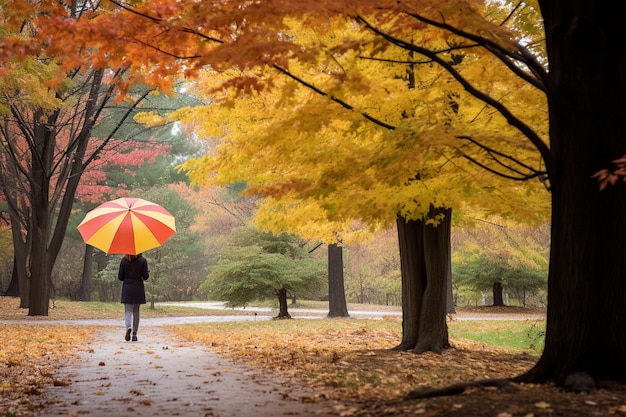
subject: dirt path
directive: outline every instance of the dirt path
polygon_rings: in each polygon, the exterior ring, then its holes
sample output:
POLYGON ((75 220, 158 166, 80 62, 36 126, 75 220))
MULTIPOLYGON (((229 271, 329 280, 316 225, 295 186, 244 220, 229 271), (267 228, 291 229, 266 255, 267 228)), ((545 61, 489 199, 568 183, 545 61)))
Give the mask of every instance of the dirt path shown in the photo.
POLYGON ((111 327, 92 341, 85 343, 87 347, 78 360, 69 361, 62 369, 57 379, 68 382, 68 386, 54 386, 47 395, 54 401, 53 405, 41 412, 39 416, 76 416, 81 415, 114 417, 129 416, 198 416, 225 417, 334 416, 331 404, 305 402, 301 400, 313 394, 292 385, 287 381, 273 380, 248 367, 232 363, 200 347, 194 346, 190 343, 173 340, 167 332, 158 326, 142 325, 138 342, 124 342, 123 329, 119 327, 111 327))

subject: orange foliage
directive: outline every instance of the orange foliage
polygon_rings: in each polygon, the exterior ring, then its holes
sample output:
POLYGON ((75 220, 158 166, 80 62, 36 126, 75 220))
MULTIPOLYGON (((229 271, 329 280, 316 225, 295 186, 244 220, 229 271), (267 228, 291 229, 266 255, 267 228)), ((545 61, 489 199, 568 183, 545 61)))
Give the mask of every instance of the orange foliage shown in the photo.
POLYGON ((13 323, 9 324, 0 324, 0 331, 2 335, 2 346, 0 350, 0 415, 25 415, 26 411, 43 408, 46 404, 45 397, 41 396, 49 385, 67 385, 68 381, 62 381, 55 378, 55 370, 59 367, 79 349, 84 346, 84 341, 92 336, 95 329, 85 326, 75 326, 61 325, 13 323))

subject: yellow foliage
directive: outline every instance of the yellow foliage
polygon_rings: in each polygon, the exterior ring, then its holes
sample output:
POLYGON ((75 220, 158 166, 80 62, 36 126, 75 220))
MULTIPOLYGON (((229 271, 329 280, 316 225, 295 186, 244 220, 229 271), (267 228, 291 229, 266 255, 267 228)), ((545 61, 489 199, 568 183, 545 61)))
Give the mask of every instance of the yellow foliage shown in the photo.
MULTIPOLYGON (((388 2, 378 3, 379 13, 364 6, 361 22, 376 21, 376 30, 420 47, 442 51, 438 56, 453 69, 446 71, 429 58, 383 42, 381 37, 351 20, 335 15, 316 18, 285 9, 281 18, 270 16, 262 24, 275 29, 302 53, 271 42, 271 56, 282 56, 281 72, 265 62, 221 70, 216 66, 201 72, 190 88, 211 104, 178 112, 171 117, 198 127, 194 132, 207 143, 207 155, 185 162, 180 168, 188 173, 194 184, 224 185, 245 180, 249 193, 265 197, 256 223, 266 228, 292 231, 325 241, 350 234, 355 223, 372 230, 388 226, 398 214, 414 220, 425 216, 431 205, 482 210, 485 216, 493 214, 536 222, 548 216, 548 194, 538 179, 524 184, 507 178, 533 177, 544 169, 539 152, 526 136, 530 130, 545 146, 548 136, 547 105, 544 93, 535 85, 512 73, 507 65, 471 40, 474 35, 515 55, 525 51, 515 37, 540 38, 539 24, 531 6, 523 9, 528 17, 508 20, 506 7, 492 5, 470 6, 468 2, 450 1, 411 5, 388 2), (436 24, 451 25, 462 31, 455 34, 439 29, 436 24), (523 24, 531 25, 535 33, 521 31, 523 24), (423 20, 431 19, 436 25, 427 25, 423 20), (490 98, 486 101, 477 99, 476 95, 490 98), (410 17, 419 11, 420 19, 410 17)), ((237 35, 252 42, 245 31, 237 35)))
POLYGON ((161 115, 155 112, 143 112, 134 116, 134 120, 138 123, 144 124, 147 127, 153 127, 163 125, 167 123, 167 120, 161 115))

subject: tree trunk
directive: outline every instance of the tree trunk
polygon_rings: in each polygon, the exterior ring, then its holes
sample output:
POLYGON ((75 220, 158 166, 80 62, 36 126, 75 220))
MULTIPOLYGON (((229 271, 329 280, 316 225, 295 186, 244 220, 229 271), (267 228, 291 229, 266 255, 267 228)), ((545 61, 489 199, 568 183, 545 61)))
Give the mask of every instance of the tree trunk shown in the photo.
POLYGON ((494 282, 492 287, 493 299, 493 306, 504 306, 503 295, 503 287, 501 282, 495 281, 497 282, 494 282))
POLYGON ((448 339, 447 316, 447 298, 448 280, 450 276, 451 254, 451 244, 450 240, 451 230, 451 209, 437 209, 431 208, 429 215, 430 219, 443 213, 444 217, 437 226, 423 223, 424 233, 424 257, 426 270, 427 284, 423 296, 422 312, 417 345, 413 351, 418 354, 429 351, 440 353, 451 346, 448 339))
POLYGON ((15 255, 13 258, 13 265, 10 282, 8 287, 2 295, 5 296, 19 297, 19 281, 17 271, 17 261, 15 255))
POLYGON ((552 156, 549 174, 552 191, 552 227, 545 348, 536 366, 519 379, 538 382, 553 380, 561 386, 567 376, 576 372, 584 372, 598 379, 626 380, 626 310, 624 306, 626 298, 626 187, 622 182, 601 191, 592 175, 626 152, 626 52, 620 14, 609 12, 618 6, 619 2, 565 1, 540 0, 546 31, 546 40, 550 66, 549 104, 551 149, 552 156))
POLYGON ((31 251, 29 259, 30 281, 30 285, 29 316, 47 316, 48 312, 51 286, 51 272, 49 263, 50 259, 48 251, 48 245, 51 227, 49 223, 49 208, 47 196, 47 186, 43 186, 40 191, 33 191, 33 195, 38 196, 35 200, 33 211, 33 222, 34 226, 30 233, 32 237, 31 251))
POLYGON ((400 257, 402 290, 402 340, 395 350, 412 350, 417 344, 420 316, 422 305, 422 295, 425 285, 425 277, 422 244, 423 246, 423 231, 420 225, 421 221, 406 220, 398 216, 397 227, 400 257))
POLYGON ((11 220, 12 238, 14 250, 14 258, 15 262, 13 274, 17 274, 20 300, 20 308, 29 308, 30 292, 30 272, 27 266, 28 262, 28 253, 30 252, 31 238, 30 234, 24 237, 21 229, 19 220, 16 213, 11 210, 11 220))
POLYGON ((328 317, 349 317, 346 300, 345 292, 343 266, 342 247, 336 244, 330 244, 328 247, 328 265, 329 299, 329 310, 328 317))
POLYGON ((422 220, 406 220, 399 216, 397 223, 401 265, 403 320, 402 327, 403 331, 401 344, 395 350, 411 350, 416 353, 431 351, 438 353, 450 347, 448 337, 446 318, 450 261, 450 244, 451 210, 431 208, 429 215, 431 218, 438 214, 445 214, 444 218, 438 226, 427 224, 422 220))
POLYGON ((287 289, 283 288, 279 290, 277 294, 279 302, 279 314, 274 318, 279 319, 290 319, 291 317, 289 313, 288 314, 287 293, 287 289))
POLYGON ((83 270, 81 278, 81 284, 76 298, 80 301, 91 301, 91 294, 92 284, 91 280, 92 276, 93 254, 93 246, 89 245, 85 245, 84 261, 83 266, 83 270))

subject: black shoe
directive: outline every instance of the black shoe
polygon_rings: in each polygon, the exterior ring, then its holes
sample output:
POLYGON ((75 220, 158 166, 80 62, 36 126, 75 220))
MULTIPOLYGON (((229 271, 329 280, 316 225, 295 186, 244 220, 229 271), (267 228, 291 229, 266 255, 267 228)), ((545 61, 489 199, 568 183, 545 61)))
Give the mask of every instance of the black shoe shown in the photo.
POLYGON ((137 337, 136 333, 133 332, 132 339, 133 342, 136 342, 138 340, 137 337))
POLYGON ((132 329, 130 328, 129 327, 126 331, 125 335, 125 339, 126 341, 130 341, 131 339, 131 335, 132 329))

